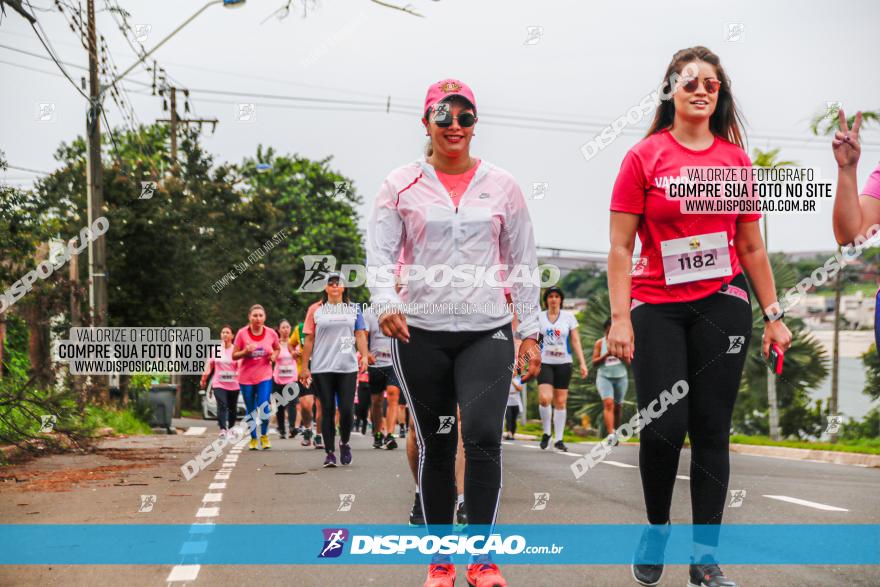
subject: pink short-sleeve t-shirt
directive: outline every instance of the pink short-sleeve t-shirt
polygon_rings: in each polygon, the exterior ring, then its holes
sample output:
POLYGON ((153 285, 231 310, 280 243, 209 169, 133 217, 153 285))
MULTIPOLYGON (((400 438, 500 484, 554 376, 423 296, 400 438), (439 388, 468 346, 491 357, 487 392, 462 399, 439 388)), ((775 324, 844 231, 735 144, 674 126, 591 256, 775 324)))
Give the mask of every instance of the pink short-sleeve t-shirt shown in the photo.
POLYGON ((875 198, 880 199, 880 164, 879 164, 870 175, 863 188, 860 193, 861 194, 870 196, 875 198))
POLYGON ((231 345, 227 348, 221 348, 221 358, 211 359, 211 368, 213 372, 211 383, 212 388, 216 389, 235 390, 239 390, 238 373, 238 367, 239 361, 231 359, 234 347, 235 346, 231 345))
POLYGON ((256 349, 241 359, 239 373, 239 383, 245 385, 255 385, 267 380, 271 380, 273 376, 273 371, 270 357, 274 350, 279 348, 279 338, 276 332, 272 329, 264 326, 263 331, 260 336, 255 336, 250 330, 250 326, 244 326, 237 333, 234 340, 234 345, 237 350, 244 350, 249 343, 256 345, 256 349))

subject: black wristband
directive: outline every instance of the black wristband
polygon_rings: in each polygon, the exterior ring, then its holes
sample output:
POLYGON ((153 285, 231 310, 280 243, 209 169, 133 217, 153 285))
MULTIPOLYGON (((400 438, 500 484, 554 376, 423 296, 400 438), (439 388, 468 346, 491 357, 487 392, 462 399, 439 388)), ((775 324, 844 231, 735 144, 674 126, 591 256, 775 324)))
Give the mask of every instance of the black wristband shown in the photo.
POLYGON ((775 322, 773 321, 781 320, 784 316, 785 315, 784 310, 781 310, 779 314, 774 318, 772 319, 762 312, 764 322, 775 322))

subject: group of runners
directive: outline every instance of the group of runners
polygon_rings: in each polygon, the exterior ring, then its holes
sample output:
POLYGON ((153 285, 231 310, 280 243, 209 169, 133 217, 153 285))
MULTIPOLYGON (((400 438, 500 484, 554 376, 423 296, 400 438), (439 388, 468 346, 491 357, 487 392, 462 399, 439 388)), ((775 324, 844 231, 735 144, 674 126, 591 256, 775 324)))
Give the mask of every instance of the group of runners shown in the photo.
MULTIPOLYGON (((237 382, 249 410, 268 399, 273 386, 299 381, 298 405, 304 445, 309 445, 313 404, 317 422, 316 446, 325 448, 325 466, 336 466, 336 423, 340 464, 352 464, 350 442, 356 394, 360 431, 370 418, 377 447, 394 448, 399 405, 406 405, 412 433, 405 439, 417 493, 410 520, 433 527, 464 521, 472 525, 495 525, 501 503, 503 426, 513 438, 523 384, 537 380, 542 446, 562 450, 568 389, 575 358, 582 378, 589 372, 573 314, 562 309, 564 294, 557 286, 545 290, 540 308, 540 283, 513 279, 503 287, 474 284, 438 286, 422 279, 370 283, 372 312, 350 302, 340 275, 329 275, 322 297, 295 328, 283 320, 276 331, 265 326, 265 311, 257 305, 250 309, 249 324, 234 334, 229 326, 223 329, 224 356, 212 364, 221 429, 234 419, 235 392, 230 365, 240 360, 237 382), (480 311, 456 312, 464 303, 480 311)), ((752 332, 752 298, 763 308, 778 307, 774 281, 755 213, 681 214, 679 202, 666 198, 666 185, 686 167, 750 167, 731 83, 717 55, 702 46, 676 52, 663 76, 663 96, 647 135, 625 155, 610 198, 610 248, 608 272, 611 317, 591 354, 610 444, 616 443, 629 366, 634 374, 637 408, 645 409, 682 381, 688 393, 646 424, 640 434, 639 465, 648 524, 630 570, 641 585, 657 585, 663 573, 663 555, 670 532, 670 510, 681 448, 687 435, 691 443, 690 488, 694 532, 690 587, 735 587, 714 559, 729 481, 729 434, 733 409, 747 353, 729 351, 732 336, 746 349, 752 332), (636 235, 641 243, 637 272, 632 270, 636 235)), ((512 174, 470 153, 478 115, 475 93, 462 81, 447 78, 428 87, 421 121, 429 141, 424 157, 393 170, 383 182, 374 204, 367 235, 367 267, 503 266, 508 275, 525 266, 532 275, 538 264, 531 220, 524 196, 512 174)), ((855 183, 860 117, 850 130, 841 111, 841 128, 833 143, 840 171, 834 230, 843 244, 880 218, 880 170, 875 171, 859 205, 855 183)), ((473 587, 504 587, 507 583, 491 558, 482 554, 467 565, 467 583, 473 587)), ((782 311, 764 315, 762 351, 766 358, 772 344, 784 352, 792 342, 782 311)), ((456 574, 450 558, 437 555, 430 564, 424 587, 452 587, 456 574)), ((258 441, 262 448, 270 447, 263 420, 258 441)), ((252 432, 251 449, 258 446, 257 431, 252 432)), ((284 417, 279 414, 279 432, 285 433, 284 417)), ((297 415, 287 413, 291 431, 297 415)))

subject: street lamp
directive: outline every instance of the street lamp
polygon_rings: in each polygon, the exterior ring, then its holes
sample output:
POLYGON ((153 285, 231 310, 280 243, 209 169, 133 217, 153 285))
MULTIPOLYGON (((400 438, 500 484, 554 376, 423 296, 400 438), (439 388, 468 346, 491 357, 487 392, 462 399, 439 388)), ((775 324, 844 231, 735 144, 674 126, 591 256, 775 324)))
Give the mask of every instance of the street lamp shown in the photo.
MULTIPOLYGON (((94 17, 94 0, 88 0, 89 64, 90 73, 89 110, 87 117, 88 156, 87 173, 87 210, 88 222, 91 227, 95 216, 102 213, 103 205, 100 123, 101 104, 106 91, 121 80, 142 62, 209 7, 216 4, 221 4, 227 8, 236 8, 244 5, 246 0, 211 0, 176 28, 160 42, 107 84, 102 86, 98 78, 97 50, 94 17)), ((107 287, 105 270, 106 254, 104 235, 89 241, 89 306, 92 325, 103 325, 107 310, 107 287)))
POLYGON ((211 0, 195 13, 182 23, 162 40, 152 49, 143 55, 129 67, 101 89, 101 95, 108 88, 112 86, 123 78, 135 68, 139 64, 145 60, 163 45, 197 17, 209 7, 216 4, 221 4, 226 8, 239 8, 245 4, 247 0, 211 0))

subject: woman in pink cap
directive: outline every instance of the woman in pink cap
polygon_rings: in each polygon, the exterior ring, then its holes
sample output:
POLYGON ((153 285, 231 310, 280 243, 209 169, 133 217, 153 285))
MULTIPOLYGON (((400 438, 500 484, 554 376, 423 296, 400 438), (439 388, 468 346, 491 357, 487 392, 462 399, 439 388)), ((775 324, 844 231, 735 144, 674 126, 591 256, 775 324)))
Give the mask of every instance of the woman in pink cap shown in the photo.
MULTIPOLYGON (((880 222, 880 164, 876 167, 869 177, 859 196, 857 185, 857 167, 861 152, 859 134, 862 119, 861 112, 857 112, 852 128, 849 128, 844 112, 841 108, 838 112, 839 122, 839 130, 835 134, 832 144, 834 155, 838 165, 838 176, 837 189, 833 213, 833 226, 836 239, 840 245, 854 244, 858 247, 877 233, 880 222)), ((877 348, 880 348, 880 289, 876 294, 875 315, 875 340, 877 348)))
MULTIPOLYGON (((458 408, 467 464, 464 487, 469 528, 491 526, 496 522, 501 490, 501 437, 514 351, 514 337, 503 287, 495 280, 481 277, 487 268, 507 265, 505 275, 518 275, 512 268, 527 269, 529 275, 537 275, 537 259, 531 221, 522 192, 511 174, 469 153, 477 117, 476 101, 470 88, 458 80, 445 79, 428 87, 422 122, 430 139, 427 157, 395 169, 386 178, 377 197, 368 231, 368 265, 382 276, 371 282, 372 300, 379 313, 380 328, 392 339, 392 363, 412 414, 419 447, 418 487, 427 526, 452 525, 456 508, 455 466, 458 437, 457 412, 458 408), (404 253, 403 285, 398 294, 392 274, 401 249, 404 253), (415 277, 424 268, 424 277, 415 277)), ((519 311, 521 339, 517 365, 521 371, 528 362, 527 380, 536 377, 540 369, 537 319, 539 284, 522 278, 510 280, 511 296, 519 311)), ((503 587, 507 584, 496 565, 485 554, 468 564, 467 581, 474 587, 503 587)), ((429 567, 425 587, 453 587, 456 572, 448 556, 437 555, 429 567)))

